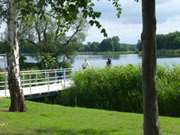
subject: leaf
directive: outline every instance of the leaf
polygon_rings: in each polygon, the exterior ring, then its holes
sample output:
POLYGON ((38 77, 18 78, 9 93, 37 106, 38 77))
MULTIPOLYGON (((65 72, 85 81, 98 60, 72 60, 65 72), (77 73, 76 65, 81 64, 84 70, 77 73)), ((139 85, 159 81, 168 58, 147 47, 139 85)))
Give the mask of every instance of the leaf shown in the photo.
POLYGON ((103 32, 104 37, 107 37, 108 36, 105 29, 103 28, 101 31, 102 34, 103 32))
POLYGON ((95 19, 94 23, 96 24, 96 27, 100 28, 101 26, 101 24, 97 21, 95 19))
POLYGON ((98 19, 101 15, 101 12, 95 12, 94 14, 98 19))
POLYGON ((94 25, 94 21, 92 20, 90 20, 89 23, 92 27, 94 25))

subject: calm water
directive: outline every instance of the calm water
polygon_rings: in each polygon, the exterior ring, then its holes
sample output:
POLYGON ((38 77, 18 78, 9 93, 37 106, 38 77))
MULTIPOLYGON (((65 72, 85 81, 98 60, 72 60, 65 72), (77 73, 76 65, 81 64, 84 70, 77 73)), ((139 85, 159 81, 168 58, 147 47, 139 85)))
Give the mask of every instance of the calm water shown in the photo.
MULTIPOLYGON (((91 66, 96 67, 104 67, 106 65, 106 61, 109 56, 112 60, 112 65, 117 65, 134 64, 141 64, 141 57, 140 57, 136 54, 129 54, 125 55, 112 56, 102 55, 77 55, 74 59, 73 67, 75 71, 81 69, 81 64, 83 63, 84 59, 87 59, 89 62, 91 66)), ((170 57, 168 58, 158 58, 157 62, 159 63, 157 64, 161 64, 166 66, 170 66, 176 64, 180 64, 180 57, 170 57)), ((3 68, 7 66, 8 65, 4 62, 7 60, 2 57, 0 57, 0 68, 3 68)), ((28 56, 26 61, 29 62, 36 62, 36 60, 28 56)))
MULTIPOLYGON (((76 70, 77 70, 81 69, 81 64, 83 63, 84 59, 87 59, 89 62, 91 66, 96 67, 105 67, 107 59, 109 56, 105 55, 80 55, 76 56, 73 64, 73 68, 76 70)), ((112 60, 112 65, 118 66, 119 65, 133 64, 138 65, 136 64, 141 64, 141 59, 143 59, 136 54, 126 54, 128 55, 124 55, 112 56, 110 57, 112 60)), ((157 59, 157 63, 160 64, 167 66, 175 65, 176 64, 180 64, 180 57, 171 57, 167 58, 159 58, 157 59)))

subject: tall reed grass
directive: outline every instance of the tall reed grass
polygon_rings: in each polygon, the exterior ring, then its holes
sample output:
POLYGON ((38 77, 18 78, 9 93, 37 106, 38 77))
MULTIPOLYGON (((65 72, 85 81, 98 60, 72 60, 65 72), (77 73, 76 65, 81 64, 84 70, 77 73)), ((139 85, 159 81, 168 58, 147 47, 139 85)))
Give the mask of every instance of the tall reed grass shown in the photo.
MULTIPOLYGON (((143 112, 143 101, 142 80, 141 69, 139 66, 127 65, 128 66, 123 66, 107 68, 97 69, 90 69, 84 70, 77 72, 72 75, 74 82, 74 86, 68 90, 60 93, 57 102, 65 105, 78 106, 107 109, 112 110, 133 112, 137 112, 139 113, 143 112)), ((168 68, 162 66, 158 66, 157 70, 157 74, 156 78, 157 82, 158 97, 159 103, 160 114, 163 115, 180 116, 180 66, 173 66, 168 68)))

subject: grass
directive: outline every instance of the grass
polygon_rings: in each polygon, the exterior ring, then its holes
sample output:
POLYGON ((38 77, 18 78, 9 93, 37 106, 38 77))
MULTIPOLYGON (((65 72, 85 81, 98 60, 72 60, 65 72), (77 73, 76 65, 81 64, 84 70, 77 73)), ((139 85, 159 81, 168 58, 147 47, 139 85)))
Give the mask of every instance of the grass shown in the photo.
MULTIPOLYGON (((28 107, 28 111, 24 113, 19 113, 5 112, 9 104, 9 100, 5 99, 0 99, 0 135, 142 135, 143 133, 142 127, 143 117, 141 114, 126 113, 101 110, 92 109, 76 108, 67 107, 56 105, 50 105, 39 103, 30 102, 26 102, 28 107)), ((180 118, 161 117, 161 127, 164 135, 180 135, 180 118)))

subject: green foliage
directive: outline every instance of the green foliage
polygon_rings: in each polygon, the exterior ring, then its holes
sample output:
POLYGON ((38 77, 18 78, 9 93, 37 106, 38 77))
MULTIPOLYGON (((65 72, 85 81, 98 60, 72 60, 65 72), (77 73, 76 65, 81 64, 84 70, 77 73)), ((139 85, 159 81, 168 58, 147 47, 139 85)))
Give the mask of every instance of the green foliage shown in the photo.
MULTIPOLYGON (((42 55, 45 56, 49 54, 57 59, 59 59, 57 58, 65 55, 66 59, 70 59, 71 55, 73 55, 75 51, 84 40, 85 38, 83 31, 87 25, 87 21, 81 16, 80 16, 73 21, 73 24, 69 25, 67 28, 71 30, 72 34, 68 36, 66 34, 62 35, 59 35, 58 29, 59 30, 62 28, 57 25, 57 22, 52 18, 54 17, 49 17, 45 20, 41 20, 39 16, 35 16, 35 20, 32 26, 22 25, 21 24, 21 29, 19 30, 19 34, 21 38, 20 43, 20 51, 24 53, 30 53, 38 57, 42 55)), ((44 65, 40 64, 40 68, 44 68, 44 65)), ((41 57, 40 60, 41 62, 41 57)))
MULTIPOLYGON (((16 1, 17 7, 17 22, 20 24, 25 24, 29 26, 33 25, 34 21, 36 20, 36 16, 39 16, 40 20, 46 21, 50 17, 52 18, 51 19, 56 21, 56 25, 58 26, 57 31, 60 35, 62 35, 67 32, 70 28, 70 27, 78 17, 81 13, 84 19, 88 19, 90 25, 95 25, 105 37, 107 35, 106 31, 98 20, 101 16, 101 12, 95 10, 94 7, 95 5, 93 0, 63 0, 61 1, 57 0, 51 1, 53 0, 42 0, 36 1, 30 0, 26 1, 22 0, 18 0, 16 1)), ((0 0, 0 19, 6 19, 6 21, 8 17, 7 13, 8 7, 7 1, 2 0, 1 2, 0 0)), ((117 12, 117 17, 120 17, 121 11, 121 7, 119 1, 120 0, 112 0, 112 4, 115 8, 117 12)))
POLYGON ((66 60, 66 61, 59 62, 61 63, 59 64, 61 68, 71 68, 72 66, 71 62, 66 60))
MULTIPOLYGON (((97 11, 94 10, 94 5, 95 7, 94 1, 90 0, 65 0, 61 1, 55 0, 56 1, 42 0, 37 1, 39 2, 34 2, 31 0, 27 2, 29 4, 24 4, 27 3, 22 1, 22 0, 19 0, 19 2, 22 6, 23 5, 20 9, 22 18, 28 18, 28 16, 33 16, 32 13, 37 13, 40 17, 41 19, 46 20, 47 16, 49 16, 53 17, 54 20, 56 20, 58 26, 62 28, 57 31, 59 32, 63 34, 63 33, 67 32, 66 29, 69 25, 73 24, 73 21, 76 20, 79 14, 82 14, 84 18, 88 18, 90 21, 88 22, 92 25, 96 25, 104 35, 104 36, 108 36, 107 35, 106 31, 99 22, 98 19, 101 15, 101 13, 97 11), (62 19, 64 21, 63 28, 62 25, 62 19), (29 5, 31 6, 26 6, 29 5)), ((121 13, 121 8, 119 2, 119 0, 113 0, 112 3, 116 9, 117 13, 118 18, 119 17, 121 13)))
POLYGON ((2 20, 3 21, 6 21, 7 13, 8 15, 7 10, 7 6, 6 8, 7 1, 3 0, 0 0, 0 24, 2 20))
POLYGON ((180 57, 180 49, 173 50, 167 49, 169 50, 164 49, 162 50, 158 50, 157 52, 157 56, 162 57, 180 57))
MULTIPOLYGON (((174 33, 163 34, 159 34, 156 36, 157 44, 157 50, 171 50, 180 49, 180 32, 172 32, 174 33)), ((139 40, 137 44, 137 48, 140 52, 142 49, 142 44, 140 40, 139 40)))
POLYGON ((42 55, 40 59, 40 65, 41 69, 48 69, 57 68, 58 67, 58 63, 56 59, 56 58, 49 54, 45 54, 47 55, 42 55))
POLYGON ((8 51, 8 46, 6 42, 0 41, 0 53, 2 54, 3 53, 7 53, 8 51))
POLYGON ((81 71, 73 75, 73 79, 75 83, 75 87, 71 89, 74 94, 76 95, 72 96, 72 93, 70 93, 72 99, 73 98, 77 97, 77 105, 81 106, 92 107, 109 109, 123 111, 127 111, 142 112, 142 106, 141 85, 141 79, 139 67, 135 67, 131 65, 129 65, 125 67, 124 66, 101 69, 90 69, 81 71))
MULTIPOLYGON (((89 69, 77 72, 78 73, 73 74, 73 78, 75 85, 69 91, 65 91, 60 94, 60 103, 67 105, 75 105, 89 107, 101 108, 113 110, 133 112, 142 112, 143 110, 142 106, 143 100, 141 73, 141 68, 137 66, 129 65, 125 66, 115 67, 100 69, 89 69)), ((157 86, 159 98, 159 102, 160 114, 163 115, 180 116, 180 103, 179 99, 180 95, 180 66, 174 66, 170 68, 167 68, 160 66, 158 68, 156 79, 157 77, 157 86)))
POLYGON ((39 63, 31 63, 21 62, 20 65, 20 69, 21 71, 28 70, 40 70, 41 69, 39 65, 39 63))
POLYGON ((158 90, 159 98, 160 114, 174 116, 180 116, 180 66, 173 66, 175 67, 171 68, 168 69, 164 67, 158 67, 157 74, 157 86, 158 90))
POLYGON ((90 42, 86 45, 80 46, 82 47, 78 50, 81 51, 91 51, 100 52, 115 51, 135 51, 136 49, 135 50, 135 45, 125 44, 120 43, 120 40, 118 36, 113 36, 115 37, 103 39, 100 43, 96 42, 90 42))
POLYGON ((0 81, 5 81, 5 76, 2 72, 0 75, 0 81))

